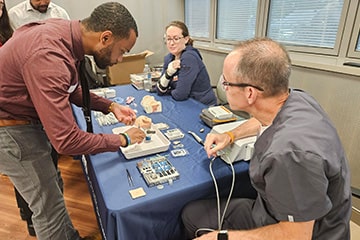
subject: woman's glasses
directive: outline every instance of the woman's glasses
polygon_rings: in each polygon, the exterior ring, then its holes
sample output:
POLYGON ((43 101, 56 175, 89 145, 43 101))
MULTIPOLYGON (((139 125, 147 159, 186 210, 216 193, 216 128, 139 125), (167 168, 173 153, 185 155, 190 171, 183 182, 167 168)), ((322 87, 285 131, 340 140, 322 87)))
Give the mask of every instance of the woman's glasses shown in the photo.
POLYGON ((172 38, 168 37, 166 37, 164 38, 164 42, 167 44, 171 43, 172 40, 174 43, 179 43, 181 39, 185 38, 184 37, 180 37, 176 36, 172 38))

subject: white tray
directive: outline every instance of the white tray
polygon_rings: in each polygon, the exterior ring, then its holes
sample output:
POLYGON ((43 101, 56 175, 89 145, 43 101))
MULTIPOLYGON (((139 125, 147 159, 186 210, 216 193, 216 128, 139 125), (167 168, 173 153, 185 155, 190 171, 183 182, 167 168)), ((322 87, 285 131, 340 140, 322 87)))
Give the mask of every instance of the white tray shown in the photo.
MULTIPOLYGON (((163 135, 161 131, 160 131, 152 124, 151 130, 155 130, 155 134, 151 134, 151 140, 147 142, 143 142, 139 144, 137 144, 131 145, 125 148, 126 147, 119 147, 126 158, 127 159, 131 159, 135 158, 149 155, 166 151, 169 149, 170 141, 163 135)), ((118 134, 127 130, 133 126, 123 126, 121 127, 113 128, 112 131, 114 134, 118 134)))

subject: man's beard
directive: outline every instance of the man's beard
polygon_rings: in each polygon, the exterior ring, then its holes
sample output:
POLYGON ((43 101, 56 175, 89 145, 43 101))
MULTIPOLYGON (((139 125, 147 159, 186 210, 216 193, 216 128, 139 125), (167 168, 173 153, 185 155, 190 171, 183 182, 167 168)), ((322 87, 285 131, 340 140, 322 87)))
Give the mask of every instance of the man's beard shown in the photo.
POLYGON ((48 5, 39 5, 36 9, 33 5, 34 9, 35 9, 40 12, 42 13, 46 13, 48 8, 48 5))
POLYGON ((102 49, 98 52, 96 52, 93 56, 96 64, 99 68, 104 69, 109 66, 112 65, 111 60, 112 45, 107 47, 103 49, 102 49))

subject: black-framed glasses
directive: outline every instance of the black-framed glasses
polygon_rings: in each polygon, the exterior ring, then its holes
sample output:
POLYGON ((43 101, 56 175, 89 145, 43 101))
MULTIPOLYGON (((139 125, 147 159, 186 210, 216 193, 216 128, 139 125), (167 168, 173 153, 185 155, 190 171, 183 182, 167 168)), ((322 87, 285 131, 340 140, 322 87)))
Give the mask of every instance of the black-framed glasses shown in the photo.
POLYGON ((260 91, 264 91, 264 89, 258 86, 252 85, 253 84, 241 83, 233 83, 226 81, 223 75, 221 75, 221 83, 224 90, 227 90, 228 85, 229 86, 242 87, 242 88, 247 87, 252 87, 260 91))
POLYGON ((180 36, 176 36, 172 38, 169 37, 165 37, 164 40, 165 43, 170 43, 172 41, 175 43, 179 43, 181 39, 185 38, 183 36, 179 37, 180 36))

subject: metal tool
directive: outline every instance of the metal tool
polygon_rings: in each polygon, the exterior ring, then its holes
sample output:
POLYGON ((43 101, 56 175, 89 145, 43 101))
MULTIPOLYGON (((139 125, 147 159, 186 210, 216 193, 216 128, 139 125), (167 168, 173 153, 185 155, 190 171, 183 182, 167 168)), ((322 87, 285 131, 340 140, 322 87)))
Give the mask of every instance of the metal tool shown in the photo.
POLYGON ((204 143, 202 139, 194 132, 190 131, 187 132, 192 135, 195 140, 202 145, 204 145, 204 143))
POLYGON ((126 170, 128 181, 130 187, 133 187, 134 185, 132 176, 131 176, 129 171, 128 170, 127 168, 126 170))

